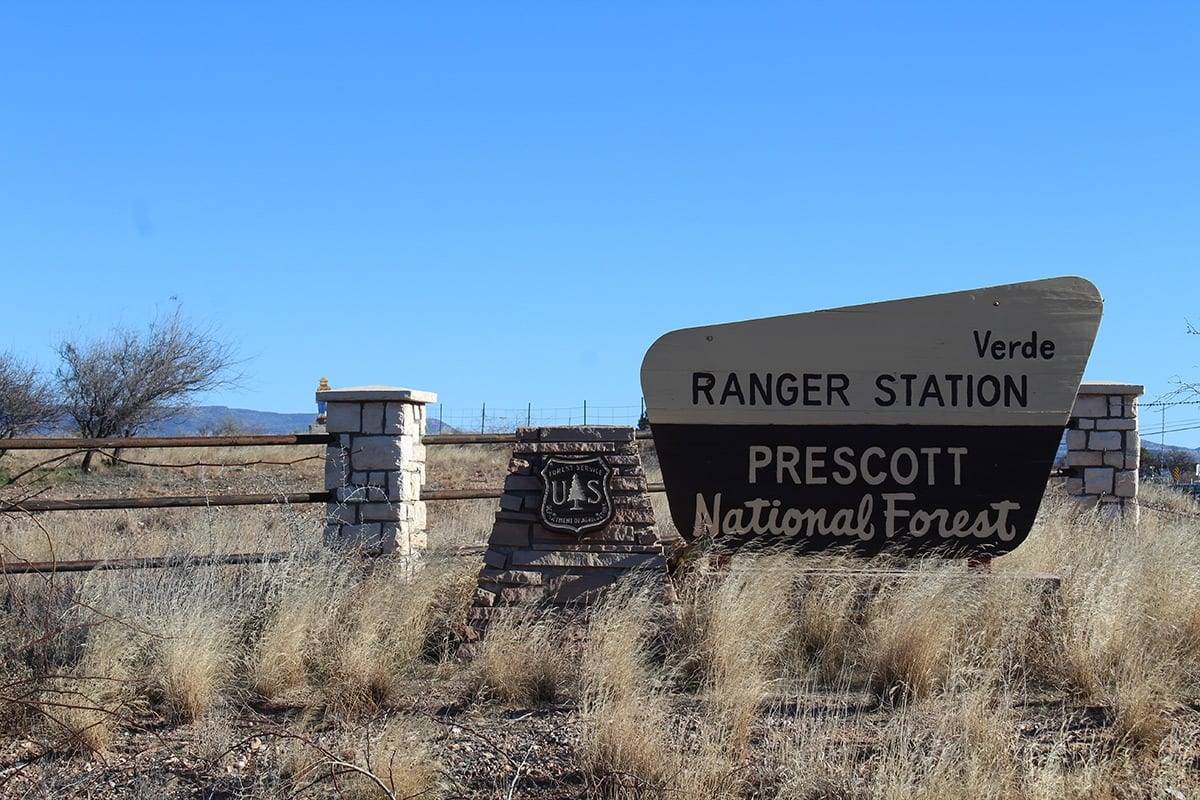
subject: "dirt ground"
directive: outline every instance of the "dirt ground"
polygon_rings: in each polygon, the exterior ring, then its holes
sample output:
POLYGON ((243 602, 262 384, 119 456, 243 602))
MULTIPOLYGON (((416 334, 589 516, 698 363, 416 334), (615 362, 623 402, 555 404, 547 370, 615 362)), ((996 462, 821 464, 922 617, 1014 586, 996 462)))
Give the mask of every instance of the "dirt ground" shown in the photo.
MULTIPOLYGON (((849 562, 843 578, 806 578, 808 562, 735 564, 729 572, 679 575, 680 606, 661 609, 632 593, 586 619, 517 618, 471 661, 454 655, 477 564, 468 549, 487 538, 493 502, 430 503, 431 566, 415 585, 406 585, 383 566, 350 563, 319 553, 320 507, 57 513, 0 520, 6 560, 295 549, 294 563, 6 579, 0 622, 0 796, 105 798, 414 797, 563 798, 594 797, 948 798, 953 797, 1195 797, 1200 790, 1200 530, 1191 500, 1159 492, 1154 502, 1176 513, 1146 520, 1138 530, 1106 527, 1051 496, 1030 542, 996 568, 1001 576, 1050 570, 1062 578, 1058 595, 1050 603, 1025 580, 964 581, 954 565, 914 565, 914 578, 882 587, 849 562)), ((133 496, 320 489, 320 448, 262 448, 251 451, 130 451, 86 477, 68 460, 34 474, 40 497, 133 496)), ((499 446, 433 448, 429 487, 500 486, 508 451, 499 446)), ((8 477, 30 468, 34 453, 0 459, 8 477)))

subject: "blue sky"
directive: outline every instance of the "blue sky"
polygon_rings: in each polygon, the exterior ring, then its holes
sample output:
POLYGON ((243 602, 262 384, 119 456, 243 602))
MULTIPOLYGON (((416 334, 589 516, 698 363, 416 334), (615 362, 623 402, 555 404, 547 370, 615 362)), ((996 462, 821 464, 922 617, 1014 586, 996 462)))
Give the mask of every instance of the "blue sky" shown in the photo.
MULTIPOLYGON (((448 407, 637 404, 640 357, 657 335, 674 328, 1067 274, 1085 275, 1101 288, 1107 307, 1087 377, 1145 382, 1152 396, 1168 390, 1171 376, 1200 377, 1200 338, 1185 335, 1186 319, 1200 320, 1195 289, 1200 230, 1200 12, 1190 4, 613 3, 584 4, 55 4, 7 7, 0 18, 0 265, 5 295, 0 344, 52 366, 51 346, 61 336, 141 323, 178 301, 192 318, 216 324, 247 359, 245 386, 208 401, 271 410, 307 410, 317 375, 328 374, 335 385, 393 383, 438 391, 448 407)), ((1168 435, 1168 442, 1200 444, 1197 431, 1168 435)), ((1167 420, 1200 417, 1186 406, 1167 420)))

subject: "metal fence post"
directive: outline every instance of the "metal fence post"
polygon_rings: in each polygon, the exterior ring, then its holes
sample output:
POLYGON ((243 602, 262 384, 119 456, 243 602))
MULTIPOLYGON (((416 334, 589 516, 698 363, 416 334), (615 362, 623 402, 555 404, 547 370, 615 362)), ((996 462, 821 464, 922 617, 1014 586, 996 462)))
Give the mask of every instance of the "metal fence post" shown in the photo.
POLYGON ((485 431, 486 411, 486 403, 483 403, 481 410, 481 420, 480 433, 483 433, 485 431))
POLYGON ((583 402, 583 425, 587 425, 587 403, 586 398, 583 402))

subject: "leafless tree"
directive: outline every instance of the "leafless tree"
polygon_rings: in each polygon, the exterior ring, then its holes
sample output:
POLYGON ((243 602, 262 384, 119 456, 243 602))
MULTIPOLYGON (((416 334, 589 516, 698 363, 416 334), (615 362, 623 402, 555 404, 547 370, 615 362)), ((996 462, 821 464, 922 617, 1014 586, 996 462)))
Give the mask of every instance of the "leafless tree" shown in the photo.
MULTIPOLYGON (((56 413, 56 406, 53 388, 32 363, 23 361, 10 353, 0 353, 0 439, 11 438, 51 423, 56 413)), ((0 456, 4 456, 4 450, 0 448, 0 456)))
MULTIPOLYGON (((232 373, 236 363, 231 346, 217 338, 212 331, 188 324, 177 308, 171 315, 154 320, 145 331, 117 328, 106 338, 83 342, 66 339, 57 348, 61 361, 57 376, 64 409, 74 422, 80 435, 86 438, 131 436, 150 424, 168 419, 180 413, 198 393, 233 384, 238 377, 232 373)), ((84 457, 83 470, 90 470, 92 452, 84 457)))

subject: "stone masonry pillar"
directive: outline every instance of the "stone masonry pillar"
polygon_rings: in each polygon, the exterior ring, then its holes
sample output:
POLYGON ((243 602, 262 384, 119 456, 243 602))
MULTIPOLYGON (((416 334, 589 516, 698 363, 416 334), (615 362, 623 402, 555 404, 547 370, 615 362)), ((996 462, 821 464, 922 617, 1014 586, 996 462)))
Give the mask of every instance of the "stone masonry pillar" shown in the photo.
POLYGON ((435 393, 396 387, 366 386, 317 391, 316 398, 326 403, 326 432, 339 436, 337 442, 327 445, 325 467, 325 487, 333 496, 327 507, 324 539, 326 546, 358 549, 373 553, 393 553, 417 565, 426 546, 426 508, 419 496, 426 477, 425 448, 421 441, 426 429, 425 404, 437 401, 435 393))
POLYGON ((1138 517, 1137 493, 1140 446, 1136 399, 1144 393, 1143 385, 1117 383, 1083 382, 1079 389, 1067 430, 1067 493, 1089 508, 1098 506, 1107 513, 1121 515, 1136 524, 1138 517))

